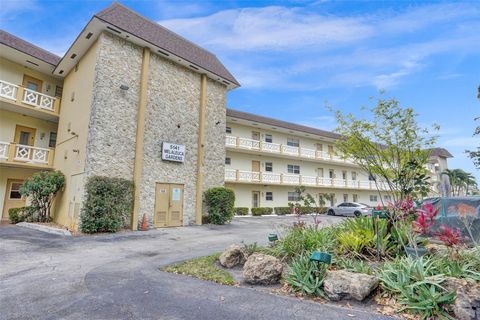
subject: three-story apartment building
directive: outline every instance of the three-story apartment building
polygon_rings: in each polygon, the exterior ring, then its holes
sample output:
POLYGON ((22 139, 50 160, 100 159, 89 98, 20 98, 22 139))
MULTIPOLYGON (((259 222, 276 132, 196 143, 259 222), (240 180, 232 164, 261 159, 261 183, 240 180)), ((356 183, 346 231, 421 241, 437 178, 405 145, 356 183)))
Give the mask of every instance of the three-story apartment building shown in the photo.
MULTIPOLYGON (((390 202, 390 195, 386 192, 387 186, 362 170, 350 160, 342 158, 335 150, 335 142, 340 136, 335 133, 230 109, 227 111, 225 175, 225 185, 236 192, 236 207, 284 207, 299 198, 294 188, 304 186, 307 192, 314 196, 316 200, 325 195, 325 205, 332 206, 341 202, 359 202, 373 205, 390 202)), ((434 185, 432 195, 438 195, 440 187, 437 183, 440 165, 443 171, 447 165, 447 158, 452 156, 444 149, 433 149, 429 167, 434 185)))

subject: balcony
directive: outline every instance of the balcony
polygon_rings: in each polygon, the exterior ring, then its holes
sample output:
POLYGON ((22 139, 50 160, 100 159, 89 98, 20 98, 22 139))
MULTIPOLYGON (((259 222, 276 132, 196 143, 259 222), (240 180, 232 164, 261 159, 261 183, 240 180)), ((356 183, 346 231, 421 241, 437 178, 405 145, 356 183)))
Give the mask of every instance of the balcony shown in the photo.
POLYGON ((273 154, 290 158, 296 158, 310 160, 314 160, 331 162, 335 162, 339 164, 355 165, 353 161, 348 159, 344 159, 337 155, 321 151, 306 148, 296 147, 281 144, 265 142, 251 139, 232 136, 226 136, 226 147, 235 149, 241 151, 253 151, 255 152, 273 154))
MULTIPOLYGON (((44 114, 50 118, 54 117, 58 119, 60 104, 60 99, 28 89, 22 86, 13 84, 0 79, 0 101, 9 103, 19 107, 24 108, 24 111, 33 111, 44 114)), ((10 111, 16 111, 15 109, 10 111)))
POLYGON ((52 168, 53 164, 54 148, 42 148, 24 145, 14 143, 0 142, 0 164, 15 166, 36 167, 52 168))
MULTIPOLYGON (((265 172, 257 172, 229 169, 225 169, 225 182, 252 183, 256 184, 275 185, 305 186, 306 187, 322 187, 346 189, 372 190, 376 190, 375 181, 346 180, 344 179, 336 179, 302 175, 265 172)), ((380 190, 387 190, 388 188, 385 183, 379 183, 380 190)))

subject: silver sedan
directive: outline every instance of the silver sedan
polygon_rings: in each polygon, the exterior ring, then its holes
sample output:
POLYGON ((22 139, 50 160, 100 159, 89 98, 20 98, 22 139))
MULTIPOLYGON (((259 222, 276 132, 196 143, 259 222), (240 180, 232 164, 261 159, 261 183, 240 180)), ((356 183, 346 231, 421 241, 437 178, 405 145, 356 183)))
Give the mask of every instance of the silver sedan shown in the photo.
POLYGON ((334 215, 351 216, 358 217, 362 216, 371 215, 372 211, 372 208, 366 204, 354 202, 345 202, 337 205, 338 206, 331 207, 327 210, 327 214, 330 215, 334 215))

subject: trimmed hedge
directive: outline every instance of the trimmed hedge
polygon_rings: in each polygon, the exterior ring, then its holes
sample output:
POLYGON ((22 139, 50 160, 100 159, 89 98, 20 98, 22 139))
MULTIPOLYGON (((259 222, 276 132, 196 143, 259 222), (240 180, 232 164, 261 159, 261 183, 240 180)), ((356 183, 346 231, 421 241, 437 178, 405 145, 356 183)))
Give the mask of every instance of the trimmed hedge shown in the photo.
POLYGON ((252 208, 251 211, 253 216, 269 215, 273 213, 273 209, 269 207, 263 207, 259 208, 252 208))
MULTIPOLYGON (((326 207, 318 207, 320 208, 314 207, 309 208, 307 207, 300 207, 300 214, 312 214, 310 213, 324 214, 326 213, 328 208, 326 207)), ((292 208, 290 207, 275 207, 274 210, 275 214, 280 215, 292 214, 292 208)))
POLYGON ((8 209, 10 224, 14 224, 25 221, 30 222, 35 220, 35 214, 37 210, 35 207, 29 206, 24 206, 26 207, 12 208, 8 209))
POLYGON ((85 200, 81 215, 81 222, 80 227, 82 232, 88 233, 107 232, 115 232, 122 228, 127 227, 130 222, 133 206, 133 198, 134 186, 132 181, 124 179, 99 176, 94 176, 89 178, 85 186, 85 200))
POLYGON ((292 210, 290 207, 275 207, 274 209, 274 213, 278 215, 283 215, 290 214, 292 210))
POLYGON ((243 216, 244 215, 248 215, 249 209, 248 207, 237 207, 235 208, 234 209, 234 214, 237 215, 243 216))
POLYGON ((223 187, 216 187, 207 190, 204 194, 205 196, 205 202, 208 208, 208 219, 210 223, 215 224, 222 225, 231 221, 233 217, 234 212, 235 194, 233 190, 223 187))

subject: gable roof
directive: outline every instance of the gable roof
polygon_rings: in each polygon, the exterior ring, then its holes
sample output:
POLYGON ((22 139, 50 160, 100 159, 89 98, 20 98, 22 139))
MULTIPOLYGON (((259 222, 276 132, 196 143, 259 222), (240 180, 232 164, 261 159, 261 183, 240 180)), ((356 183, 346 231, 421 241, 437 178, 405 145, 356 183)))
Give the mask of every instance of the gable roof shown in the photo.
POLYGON ((218 76, 227 80, 239 86, 238 82, 219 60, 215 55, 173 32, 125 7, 117 2, 111 5, 93 16, 99 19, 156 46, 170 53, 180 57, 191 63, 211 72, 218 76))
POLYGON ((0 29, 0 44, 2 44, 29 55, 47 63, 53 66, 57 65, 61 58, 56 55, 36 46, 31 43, 17 37, 5 31, 0 29))
POLYGON ((430 156, 442 157, 447 158, 452 158, 453 156, 449 151, 444 148, 436 147, 438 148, 434 148, 430 149, 430 156))

